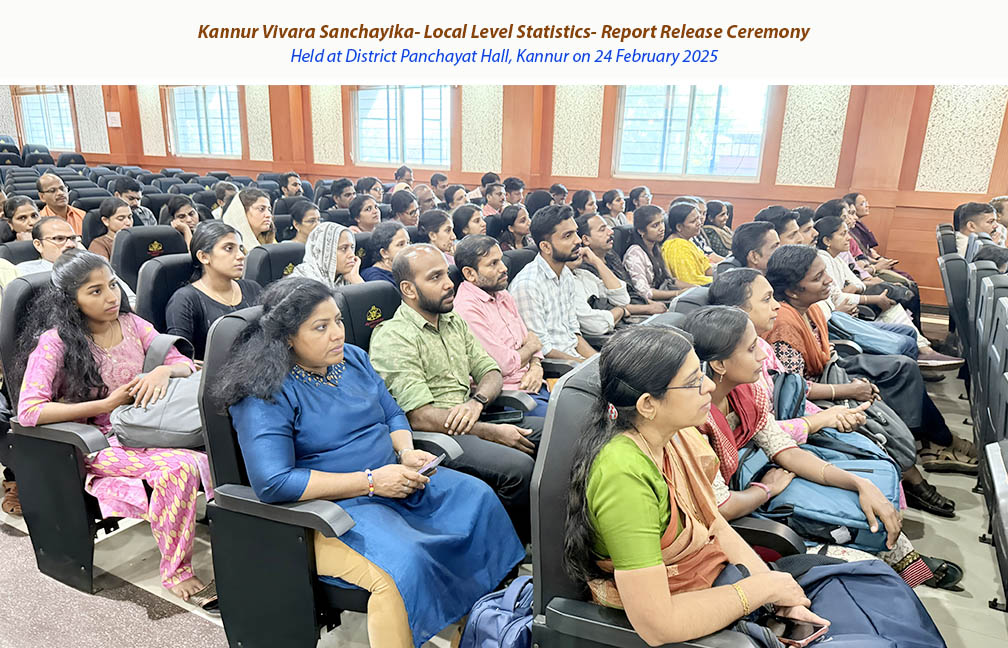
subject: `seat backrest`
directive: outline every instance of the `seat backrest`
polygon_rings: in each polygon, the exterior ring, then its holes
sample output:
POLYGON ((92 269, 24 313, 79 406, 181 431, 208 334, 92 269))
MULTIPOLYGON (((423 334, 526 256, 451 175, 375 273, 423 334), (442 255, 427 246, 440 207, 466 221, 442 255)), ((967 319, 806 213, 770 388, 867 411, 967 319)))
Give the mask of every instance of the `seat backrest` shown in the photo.
POLYGON ((692 312, 698 309, 709 305, 709 290, 707 286, 697 286, 686 291, 675 298, 671 303, 670 310, 684 315, 692 312))
POLYGON ((146 172, 137 176, 136 179, 142 184, 153 184, 154 180, 166 177, 169 177, 162 173, 150 173, 146 172))
POLYGON ((195 179, 199 177, 199 173, 187 172, 180 172, 172 174, 172 175, 180 180, 184 183, 191 183, 195 179))
POLYGON ((367 258, 367 245, 372 234, 371 232, 354 233, 355 241, 355 253, 361 260, 361 265, 360 269, 362 270, 371 265, 370 263, 366 264, 367 258))
POLYGON ((251 177, 242 175, 238 176, 232 175, 228 175, 226 179, 227 180, 239 186, 239 188, 242 188, 250 186, 254 186, 254 182, 251 177))
MULTIPOLYGON (((965 259, 954 252, 939 257, 938 262, 950 314, 954 322, 957 331, 963 331, 967 326, 967 313, 965 301, 967 290, 967 272, 965 259)), ((963 340, 968 343, 968 334, 960 332, 960 336, 967 335, 967 340, 963 340)))
POLYGON ((220 181, 217 177, 209 176, 204 176, 193 178, 189 182, 202 185, 206 189, 212 189, 215 184, 220 181))
POLYGON ((14 241, 0 245, 0 258, 4 259, 15 265, 24 262, 39 259, 40 255, 34 246, 32 241, 14 241))
POLYGON ((280 198, 281 196, 279 184, 275 181, 267 180, 256 182, 258 188, 268 193, 274 201, 280 198))
POLYGON ((204 206, 211 210, 213 209, 216 203, 216 193, 210 190, 202 189, 202 185, 200 185, 202 190, 191 195, 191 197, 196 204, 204 206))
POLYGON ((181 233, 167 225, 129 227, 117 233, 111 260, 111 265, 119 277, 135 292, 140 269, 143 264, 151 259, 171 254, 188 253, 187 245, 181 233))
POLYGON ((213 483, 217 485, 226 484, 250 485, 237 437, 229 414, 210 387, 219 383, 222 372, 231 360, 231 348, 244 330, 261 316, 262 308, 257 306, 230 313, 220 318, 210 327, 199 391, 199 404, 204 433, 205 447, 210 463, 213 483))
POLYGON ((168 193, 173 194, 183 194, 192 196, 193 195, 204 190, 202 185, 195 183, 183 183, 181 184, 175 184, 168 188, 168 193))
POLYGON ((303 244, 291 241, 258 246, 249 251, 246 261, 245 278, 256 281, 264 288, 269 284, 291 273, 297 265, 302 262, 305 250, 303 244))
POLYGON ((171 178, 156 178, 150 183, 165 193, 172 185, 184 184, 182 180, 173 177, 171 178))
POLYGON ((530 248, 518 248, 507 251, 503 253, 503 261, 508 271, 508 279, 510 283, 524 267, 534 260, 538 253, 537 250, 530 248))
MULTIPOLYGON (((988 386, 995 387, 999 376, 1007 370, 1006 361, 1008 354, 1008 297, 1002 297, 996 303, 993 316, 991 320, 989 337, 991 342, 986 351, 986 379, 988 386)), ((995 411, 992 407, 990 415, 994 415, 995 411)))
POLYGON ((720 273, 733 269, 743 267, 736 259, 733 255, 730 255, 716 265, 714 277, 716 278, 720 273))
POLYGON ((271 172, 262 172, 257 175, 256 180, 257 183, 261 183, 263 181, 270 181, 279 183, 280 179, 283 174, 279 173, 271 172))
POLYGON ((296 203, 303 200, 308 200, 304 195, 300 196, 282 197, 277 199, 273 206, 273 211, 274 215, 291 213, 292 206, 296 203))
POLYGON ((980 292, 975 320, 975 337, 978 361, 978 381, 985 388, 989 385, 987 368, 986 351, 991 345, 991 339, 993 335, 993 325, 996 307, 999 300, 1003 297, 1008 297, 1008 276, 998 273, 984 278, 980 283, 980 292))
POLYGON ((56 164, 60 167, 65 167, 74 164, 86 164, 85 158, 79 153, 61 153, 58 158, 56 164))
MULTIPOLYGON (((84 197, 71 201, 72 206, 87 212, 98 209, 103 201, 109 197, 95 196, 90 197, 84 197)), ((88 247, 86 243, 84 247, 88 247)))
POLYGON ((410 240, 410 244, 423 243, 429 242, 422 238, 417 226, 406 226, 406 230, 410 240))
POLYGON ((276 231, 277 242, 281 242, 289 240, 293 238, 295 234, 292 227, 292 216, 289 214, 277 214, 273 213, 273 221, 276 231))
POLYGON ((0 152, 0 165, 19 166, 22 164, 22 159, 19 154, 8 151, 0 152))
POLYGON ((963 256, 968 263, 972 260, 979 248, 979 241, 977 233, 971 233, 968 237, 966 250, 963 256))
MULTIPOLYGON (((14 368, 12 364, 18 341, 18 334, 24 327, 28 309, 35 296, 50 285, 50 272, 43 272, 16 278, 6 285, 3 291, 2 304, 0 304, 0 358, 6 376, 14 376, 14 368)), ((6 379, 5 384, 12 404, 12 409, 16 408, 21 383, 6 379)))
POLYGON ((12 142, 0 141, 0 152, 7 153, 12 153, 16 155, 20 158, 20 149, 16 144, 12 142))
POLYGON ((384 221, 392 218, 392 213, 391 206, 386 203, 379 203, 378 207, 380 214, 380 220, 384 221))
POLYGON ((503 222, 501 216, 498 214, 493 214, 485 216, 486 226, 486 234, 498 240, 503 229, 503 222))
POLYGON ((340 305, 346 332, 346 342, 362 348, 366 353, 369 349, 372 332, 377 325, 392 318, 400 306, 401 298, 395 287, 387 281, 372 281, 363 283, 341 286, 338 290, 343 299, 340 305))
POLYGON ((84 198, 100 197, 101 199, 111 197, 111 193, 104 189, 93 186, 73 189, 69 193, 69 199, 71 203, 79 199, 84 198))
POLYGON ((617 256, 621 261, 630 245, 633 232, 633 225, 619 225, 613 229, 613 251, 617 256))
POLYGON ((99 177, 106 176, 115 175, 114 171, 111 170, 105 167, 95 167, 90 169, 87 175, 91 180, 97 184, 99 177))
POLYGON ((322 214, 322 220, 329 222, 337 223, 346 227, 349 227, 355 224, 350 215, 349 209, 345 208, 334 208, 324 211, 322 214))
POLYGON ((216 178, 216 179, 221 181, 226 180, 230 177, 230 173, 226 171, 213 171, 207 173, 207 176, 211 176, 216 178))
POLYGON ((946 228, 940 225, 936 229, 936 234, 939 256, 943 256, 949 254, 955 254, 957 251, 955 237, 955 232, 950 226, 946 228))
POLYGON ((176 291, 189 283, 192 273, 192 259, 190 253, 168 255, 152 259, 140 267, 136 293, 136 314, 152 323, 157 331, 167 331, 166 312, 168 301, 176 291))
POLYGON ((106 189, 111 193, 113 193, 115 189, 114 185, 116 181, 124 178, 128 176, 116 174, 106 174, 98 176, 96 183, 98 187, 106 189))
POLYGON ((44 165, 53 165, 54 161, 52 157, 49 153, 29 153, 23 157, 23 163, 27 166, 44 165))
POLYGON ((174 176, 179 173, 183 173, 183 169, 179 168, 162 168, 160 171, 161 175, 167 177, 174 176))
POLYGON ((160 218, 160 213, 162 209, 172 197, 172 194, 164 193, 142 193, 141 204, 152 212, 156 219, 160 218))
MULTIPOLYGON (((82 245, 88 249, 93 240, 103 235, 108 231, 106 226, 101 219, 98 209, 93 206, 86 213, 82 223, 82 245)), ((74 205, 79 207, 79 204, 74 205)))

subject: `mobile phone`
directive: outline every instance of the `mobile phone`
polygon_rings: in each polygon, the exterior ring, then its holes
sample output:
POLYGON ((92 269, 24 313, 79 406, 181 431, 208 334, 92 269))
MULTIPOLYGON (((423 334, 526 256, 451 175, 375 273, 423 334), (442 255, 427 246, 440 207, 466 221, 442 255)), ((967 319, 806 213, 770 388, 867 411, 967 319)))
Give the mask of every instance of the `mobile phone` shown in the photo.
POLYGON ((446 454, 443 453, 426 464, 417 471, 420 474, 424 476, 428 476, 433 473, 437 466, 441 464, 444 459, 446 459, 446 454))
POLYGON ((767 625, 778 637, 783 644, 800 648, 807 646, 827 633, 828 626, 809 623, 785 617, 775 615, 770 619, 771 623, 767 625))

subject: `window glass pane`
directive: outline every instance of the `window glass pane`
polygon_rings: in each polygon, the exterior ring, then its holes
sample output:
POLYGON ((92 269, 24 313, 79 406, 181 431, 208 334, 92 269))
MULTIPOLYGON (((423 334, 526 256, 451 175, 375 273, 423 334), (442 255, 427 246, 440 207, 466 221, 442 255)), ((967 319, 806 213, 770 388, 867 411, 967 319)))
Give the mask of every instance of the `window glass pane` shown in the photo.
POLYGON ((36 144, 43 145, 53 150, 72 150, 76 149, 68 94, 64 92, 58 93, 20 95, 20 104, 23 130, 26 144, 36 144))
POLYGON ((451 86, 374 86, 361 88, 356 93, 357 156, 361 162, 375 162, 385 164, 419 164, 433 166, 450 166, 451 106, 451 86))
POLYGON ((620 150, 617 166, 618 172, 666 175, 700 175, 754 178, 758 176, 769 88, 765 86, 676 85, 672 86, 628 86, 624 88, 623 112, 620 127, 620 150))
POLYGON ((240 157, 242 152, 241 141, 241 130, 237 86, 184 86, 170 88, 169 105, 174 153, 178 155, 240 157))

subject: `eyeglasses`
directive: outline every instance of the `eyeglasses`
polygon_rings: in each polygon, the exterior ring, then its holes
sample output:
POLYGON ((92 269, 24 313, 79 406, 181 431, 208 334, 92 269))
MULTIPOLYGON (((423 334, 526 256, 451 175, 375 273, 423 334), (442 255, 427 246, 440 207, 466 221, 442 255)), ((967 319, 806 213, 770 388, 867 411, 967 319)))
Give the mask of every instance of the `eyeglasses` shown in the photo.
POLYGON ((61 185, 55 186, 51 188, 41 191, 40 193, 44 194, 63 193, 67 192, 67 187, 62 184, 61 185))
POLYGON ((669 386, 665 389, 692 389, 697 390, 698 394, 702 390, 708 371, 708 362, 701 362, 700 369, 700 377, 697 382, 686 385, 676 386, 669 386))
POLYGON ((57 235, 52 237, 43 237, 41 240, 50 241, 59 246, 63 245, 71 240, 76 243, 80 242, 83 238, 79 235, 66 236, 62 235, 57 235))

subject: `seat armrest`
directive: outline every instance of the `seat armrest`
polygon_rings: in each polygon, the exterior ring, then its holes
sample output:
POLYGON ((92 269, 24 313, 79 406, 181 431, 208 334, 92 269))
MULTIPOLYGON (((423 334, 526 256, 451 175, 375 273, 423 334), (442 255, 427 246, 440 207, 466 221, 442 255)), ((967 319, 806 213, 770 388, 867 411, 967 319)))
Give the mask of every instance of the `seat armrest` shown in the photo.
POLYGON ((413 437, 414 443, 417 448, 435 454, 442 453, 446 454, 448 459, 456 459, 463 454, 463 450, 456 440, 449 435, 441 433, 425 432, 413 431, 413 437))
POLYGON ((541 362, 543 370, 543 374, 545 378, 558 378, 571 371, 577 367, 577 363, 572 361, 562 360, 557 359, 543 358, 541 362))
POLYGON ((493 402, 493 405, 507 407, 525 412, 535 409, 536 403, 527 392, 515 390, 502 390, 498 396, 493 402))
POLYGON ((354 526, 355 522, 344 509, 336 503, 328 500, 310 500, 281 504, 268 504, 258 499, 251 487, 234 484, 224 484, 214 488, 214 502, 223 509, 290 525, 310 528, 318 531, 326 537, 338 537, 354 526))
POLYGON ((831 340, 830 342, 833 346, 836 352, 839 357, 849 357, 855 355, 863 354, 864 352, 863 348, 855 342, 848 340, 831 340))
MULTIPOLYGON (((549 629, 558 633, 592 642, 620 648, 647 648, 648 644, 638 635, 630 624, 623 611, 604 607, 588 602, 556 597, 549 602, 545 609, 546 625, 549 629)), ((663 648, 701 647, 706 648, 759 648, 750 638, 740 633, 728 630, 722 631, 697 639, 675 644, 665 644, 663 648)))
POLYGON ((774 551, 783 556, 805 553, 806 549, 805 543, 799 535, 789 527, 776 521, 747 516, 732 521, 730 525, 749 545, 763 547, 774 551))
POLYGON ((23 426, 15 419, 11 419, 10 424, 13 432, 22 436, 37 438, 72 445, 81 451, 85 456, 109 447, 109 443, 103 432, 95 426, 73 422, 52 423, 38 426, 23 426))
POLYGON ((873 309, 869 306, 862 304, 857 306, 858 314, 858 318, 867 321, 875 321, 877 317, 873 309))

